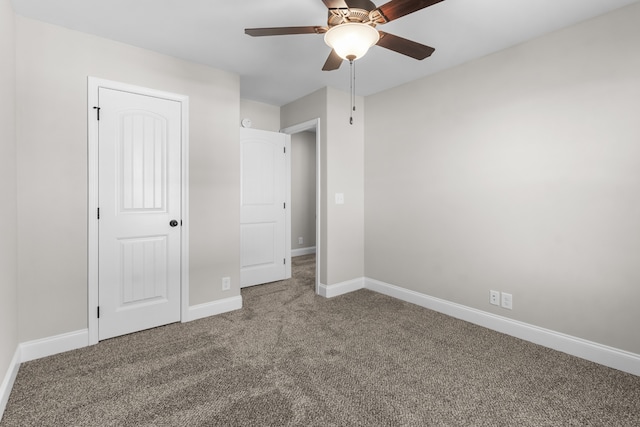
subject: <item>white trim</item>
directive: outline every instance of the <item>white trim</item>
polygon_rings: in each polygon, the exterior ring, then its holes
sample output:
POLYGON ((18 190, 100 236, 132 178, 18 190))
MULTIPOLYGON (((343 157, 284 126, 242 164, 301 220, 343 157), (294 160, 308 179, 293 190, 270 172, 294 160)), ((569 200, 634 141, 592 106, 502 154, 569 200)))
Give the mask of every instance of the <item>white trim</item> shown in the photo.
POLYGON ((320 123, 320 118, 315 118, 317 119, 312 119, 302 123, 285 128, 281 129, 279 132, 289 134, 294 134, 306 131, 313 129, 318 130, 320 123))
POLYGON ((7 371, 1 384, 0 385, 0 419, 1 421, 5 409, 8 402, 13 385, 17 376, 20 365, 20 361, 21 357, 20 347, 18 346, 10 363, 7 369, 7 371))
POLYGON ((77 331, 58 335, 41 339, 25 342, 20 344, 21 362, 26 362, 37 359, 89 346, 89 333, 87 329, 77 331))
POLYGON ((365 282, 364 278, 360 278, 331 285, 320 284, 320 290, 319 294, 326 298, 331 298, 352 292, 356 291, 365 287, 365 282))
POLYGON ((189 307, 188 313, 186 317, 187 321, 191 321, 201 319, 207 317, 216 315, 241 309, 243 304, 242 296, 237 296, 201 304, 189 307))
POLYGON ((181 179, 181 247, 181 319, 189 316, 189 309, 190 273, 189 271, 190 259, 190 219, 189 202, 190 198, 189 193, 189 167, 190 163, 189 159, 190 151, 190 108, 189 97, 185 95, 169 94, 181 103, 181 111, 182 115, 181 120, 182 135, 181 148, 181 170, 182 174, 181 179))
POLYGON ((181 217, 182 221, 181 238, 181 320, 188 316, 189 306, 189 162, 189 97, 184 95, 161 91, 98 78, 89 76, 87 80, 88 160, 88 288, 87 296, 88 336, 89 345, 95 344, 99 341, 98 320, 96 314, 99 303, 98 284, 98 221, 95 213, 98 207, 98 168, 99 162, 97 146, 98 134, 98 121, 94 119, 96 113, 93 107, 99 105, 98 91, 100 87, 176 101, 181 104, 181 151, 181 165, 182 169, 181 184, 181 217))
POLYGON ((607 346, 572 336, 511 319, 412 291, 369 278, 364 278, 365 288, 380 293, 476 324, 487 328, 584 359, 632 374, 640 376, 640 355, 607 346))
POLYGON ((289 280, 292 276, 292 266, 291 259, 292 255, 291 240, 292 209, 291 194, 291 135, 285 133, 285 207, 286 205, 285 214, 285 255, 286 259, 285 270, 285 278, 289 280))
POLYGON ((88 258, 87 263, 87 299, 89 344, 96 344, 99 338, 97 308, 99 304, 98 277, 98 253, 97 246, 99 230, 98 221, 95 214, 98 207, 98 174, 99 168, 98 145, 93 142, 98 140, 99 129, 96 121, 92 119, 95 113, 92 107, 98 105, 98 81, 92 77, 88 77, 87 86, 87 120, 88 138, 87 142, 88 176, 88 220, 87 225, 88 241, 87 252, 88 258))
POLYGON ((316 249, 316 270, 315 291, 317 295, 322 295, 322 286, 320 282, 320 276, 321 266, 323 262, 321 255, 321 214, 322 200, 321 196, 322 185, 321 140, 321 119, 317 118, 302 123, 285 128, 280 130, 281 133, 285 133, 290 135, 310 130, 314 130, 316 135, 316 249))
POLYGON ((315 247, 300 248, 291 250, 291 256, 294 257, 312 254, 316 254, 316 247, 314 246, 315 247))

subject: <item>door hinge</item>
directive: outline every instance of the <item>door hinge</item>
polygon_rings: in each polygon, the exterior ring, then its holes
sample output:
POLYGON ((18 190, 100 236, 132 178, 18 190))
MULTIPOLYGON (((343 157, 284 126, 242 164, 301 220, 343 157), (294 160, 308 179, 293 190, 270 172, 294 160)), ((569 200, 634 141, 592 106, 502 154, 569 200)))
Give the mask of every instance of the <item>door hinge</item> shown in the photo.
POLYGON ((283 259, 283 264, 287 265, 286 264, 286 259, 287 258, 283 259))
POLYGON ((100 217, 100 209, 98 206, 97 211, 97 218, 99 221, 100 217))
POLYGON ((102 108, 95 106, 92 108, 95 109, 97 113, 97 119, 99 122, 100 118, 100 109, 102 108))
POLYGON ((283 209, 286 209, 286 203, 287 202, 283 203, 283 209))
POLYGON ((285 155, 286 153, 286 147, 283 147, 284 151, 285 155))
POLYGON ((100 308, 98 305, 97 310, 97 318, 100 318, 100 308))

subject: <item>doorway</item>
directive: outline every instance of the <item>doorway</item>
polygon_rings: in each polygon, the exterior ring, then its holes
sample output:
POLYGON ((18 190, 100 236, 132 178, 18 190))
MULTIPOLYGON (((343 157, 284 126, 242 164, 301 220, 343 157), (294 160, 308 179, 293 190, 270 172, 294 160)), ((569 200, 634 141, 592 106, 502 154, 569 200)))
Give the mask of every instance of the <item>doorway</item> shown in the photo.
POLYGON ((88 78, 89 171, 88 320, 90 345, 101 340, 178 321, 185 318, 188 301, 188 210, 187 198, 188 158, 188 97, 94 78, 88 78))
POLYGON ((320 274, 322 262, 321 251, 321 192, 320 119, 315 119, 280 130, 286 134, 291 135, 291 150, 292 154, 291 177, 292 212, 291 229, 291 256, 310 256, 315 253, 315 292, 319 295, 320 285, 320 274), (313 196, 314 200, 310 201, 308 195, 310 191, 310 185, 313 190, 313 196), (308 155, 310 149, 314 150, 313 156, 308 155))

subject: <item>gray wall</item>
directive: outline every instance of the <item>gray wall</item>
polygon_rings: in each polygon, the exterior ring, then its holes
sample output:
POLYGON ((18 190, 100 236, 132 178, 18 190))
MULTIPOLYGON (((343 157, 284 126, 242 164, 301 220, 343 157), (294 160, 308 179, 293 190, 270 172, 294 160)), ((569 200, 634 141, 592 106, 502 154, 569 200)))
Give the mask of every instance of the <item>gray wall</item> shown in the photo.
MULTIPOLYGON (((242 99, 240 101, 240 119, 249 118, 252 120, 252 128, 262 130, 277 132, 280 130, 280 107, 274 106, 267 104, 250 100, 242 99)), ((240 122, 237 123, 240 127, 240 122)))
POLYGON ((291 249, 297 249, 314 247, 316 243, 316 228, 315 224, 316 210, 316 132, 306 131, 291 135, 291 249), (298 243, 301 236, 304 243, 298 243))
POLYGON ((637 47, 640 39, 640 3, 598 18, 392 90, 366 98, 366 221, 366 275, 404 288, 639 354, 640 248, 640 58, 637 47), (489 305, 489 289, 513 293, 513 311, 489 305))
POLYGON ((327 96, 328 88, 323 88, 289 104, 287 104, 281 107, 281 128, 285 128, 296 125, 319 118, 320 124, 318 131, 320 132, 321 180, 321 190, 320 223, 321 231, 320 238, 321 240, 319 256, 321 260, 319 267, 320 281, 321 284, 327 284, 327 226, 328 222, 327 215, 327 122, 327 96))
POLYGON ((15 54, 14 31, 14 16, 10 0, 0 0, 0 224, 2 224, 2 234, 0 240, 0 383, 2 382, 18 345, 17 264, 17 227, 16 162, 15 105, 15 54))
POLYGON ((188 95, 190 101, 190 306, 239 295, 239 207, 240 183, 238 139, 239 107, 239 76, 78 32, 17 16, 17 96, 19 253, 18 262, 19 286, 19 338, 22 342, 87 328, 87 119, 86 115, 87 75, 188 95), (222 292, 220 282, 225 275, 232 278, 232 291, 222 292))
POLYGON ((327 168, 328 212, 329 222, 327 231, 328 235, 328 254, 327 261, 329 268, 327 285, 336 284, 363 277, 364 273, 364 162, 365 116, 364 100, 360 97, 356 98, 357 110, 354 114, 354 125, 349 125, 350 105, 348 93, 329 88, 327 92, 327 168), (342 206, 335 204, 335 193, 344 193, 345 202, 342 206))
POLYGON ((362 278, 364 273, 364 103, 362 98, 357 98, 357 108, 353 125, 349 125, 349 94, 330 88, 324 88, 281 108, 281 127, 285 128, 318 118, 320 118, 321 192, 321 215, 320 282, 325 285, 331 285, 362 278), (345 197, 345 205, 335 205, 334 193, 343 193, 345 197))

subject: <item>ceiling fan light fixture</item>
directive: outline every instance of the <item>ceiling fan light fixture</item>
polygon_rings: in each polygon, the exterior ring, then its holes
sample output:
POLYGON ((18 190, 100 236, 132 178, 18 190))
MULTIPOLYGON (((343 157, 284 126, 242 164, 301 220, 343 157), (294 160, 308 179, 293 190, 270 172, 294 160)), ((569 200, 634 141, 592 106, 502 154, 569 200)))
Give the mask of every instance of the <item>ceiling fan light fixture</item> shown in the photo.
POLYGON ((367 24, 359 23, 345 23, 330 28, 325 35, 325 43, 333 49, 342 58, 346 60, 353 60, 358 59, 365 55, 370 47, 376 44, 380 37, 378 31, 373 27, 367 24))

